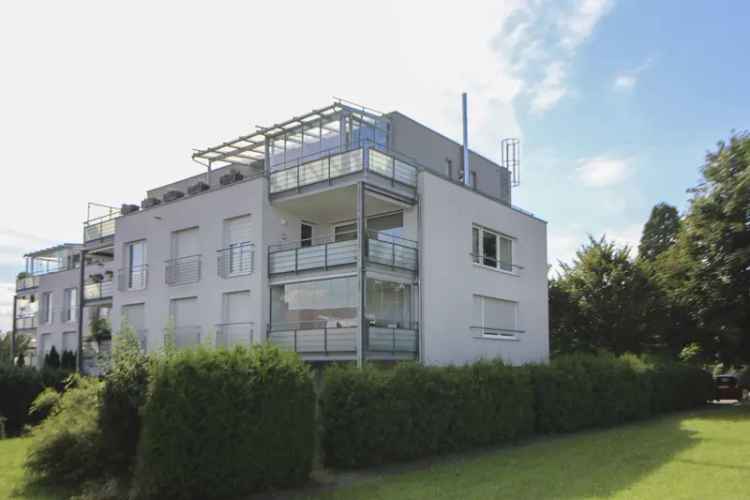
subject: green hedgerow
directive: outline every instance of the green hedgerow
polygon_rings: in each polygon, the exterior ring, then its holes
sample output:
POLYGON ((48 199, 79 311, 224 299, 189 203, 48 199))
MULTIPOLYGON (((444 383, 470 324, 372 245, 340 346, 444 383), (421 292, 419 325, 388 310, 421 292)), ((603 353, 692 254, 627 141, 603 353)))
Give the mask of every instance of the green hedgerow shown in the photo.
POLYGON ((183 350, 158 359, 151 374, 150 393, 144 410, 138 460, 134 482, 137 498, 190 499, 235 497, 273 486, 289 486, 306 480, 311 469, 314 447, 314 390, 309 370, 296 356, 265 345, 251 348, 183 350))

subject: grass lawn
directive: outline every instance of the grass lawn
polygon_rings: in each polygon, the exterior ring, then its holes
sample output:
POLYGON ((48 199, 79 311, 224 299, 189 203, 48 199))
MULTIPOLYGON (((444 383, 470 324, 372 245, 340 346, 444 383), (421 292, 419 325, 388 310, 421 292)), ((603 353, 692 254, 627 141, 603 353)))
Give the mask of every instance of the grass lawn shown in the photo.
POLYGON ((608 430, 586 432, 568 436, 537 439, 526 445, 444 459, 430 464, 415 464, 383 471, 356 473, 351 485, 308 497, 322 499, 540 499, 750 499, 750 406, 703 410, 660 418, 608 430))
MULTIPOLYGON (((295 493, 287 492, 278 497, 311 498, 322 500, 351 499, 490 499, 499 498, 522 499, 708 499, 750 499, 750 406, 710 409, 660 418, 607 430, 585 432, 561 437, 538 438, 524 445, 413 464, 393 466, 381 469, 337 474, 338 484, 346 484, 327 491, 303 490, 295 493)), ((11 497, 12 491, 22 485, 22 465, 29 439, 0 440, 0 500, 10 499, 45 500, 64 498, 62 494, 45 494, 41 492, 27 492, 11 497)))

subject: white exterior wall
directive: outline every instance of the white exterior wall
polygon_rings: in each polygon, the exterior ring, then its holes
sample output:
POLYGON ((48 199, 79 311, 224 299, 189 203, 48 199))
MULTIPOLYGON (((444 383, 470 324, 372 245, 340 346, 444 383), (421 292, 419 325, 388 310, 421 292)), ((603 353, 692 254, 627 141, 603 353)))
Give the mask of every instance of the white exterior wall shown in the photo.
MULTIPOLYGON (((53 344, 58 353, 62 356, 63 340, 63 332, 78 332, 78 321, 64 322, 62 318, 62 311, 64 304, 64 290, 68 288, 75 288, 78 293, 80 274, 79 268, 69 270, 40 275, 39 286, 34 292, 40 303, 45 292, 52 292, 51 302, 50 306, 53 310, 52 323, 43 323, 41 315, 41 302, 39 305, 40 316, 38 320, 37 334, 37 346, 42 347, 42 337, 45 333, 51 342, 43 346, 45 350, 49 350, 53 344)), ((44 353, 40 351, 36 360, 39 367, 43 365, 44 353)), ((84 338, 86 333, 84 330, 84 338)))
POLYGON ((422 358, 426 364, 463 364, 485 358, 500 358, 512 364, 547 360, 549 355, 546 222, 521 213, 461 186, 448 182, 426 171, 420 175, 420 198, 422 206, 422 252, 421 279, 423 299, 422 329, 424 351, 422 358), (519 302, 519 330, 526 330, 515 340, 482 337, 478 332, 471 331, 474 294, 519 302), (472 224, 478 224, 516 238, 514 250, 514 263, 524 267, 515 275, 474 265, 472 257, 472 224))
POLYGON ((264 293, 266 278, 266 262, 262 236, 264 208, 267 204, 266 178, 257 178, 160 205, 117 219, 115 237, 115 270, 126 268, 125 244, 142 239, 147 241, 146 259, 148 266, 148 281, 145 290, 115 291, 113 300, 112 323, 115 334, 119 331, 123 305, 145 303, 145 327, 147 331, 147 350, 152 351, 162 348, 164 329, 170 317, 170 300, 179 298, 197 297, 203 335, 209 334, 222 319, 222 305, 223 293, 250 290, 249 306, 254 323, 254 340, 265 337, 264 293), (218 274, 217 251, 224 247, 224 219, 250 214, 252 223, 250 241, 255 244, 254 273, 222 279, 218 274), (171 258, 172 232, 198 226, 201 258, 201 279, 195 283, 173 286, 165 284, 165 262, 171 258))

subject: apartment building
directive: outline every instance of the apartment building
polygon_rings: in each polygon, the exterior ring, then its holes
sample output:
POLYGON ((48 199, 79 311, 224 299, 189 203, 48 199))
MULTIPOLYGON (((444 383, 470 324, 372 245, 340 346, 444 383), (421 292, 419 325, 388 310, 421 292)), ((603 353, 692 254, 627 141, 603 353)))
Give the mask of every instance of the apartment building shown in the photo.
MULTIPOLYGON (((148 191, 140 205, 125 204, 119 209, 91 205, 82 244, 68 244, 27 255, 27 271, 17 282, 15 331, 34 332, 39 353, 83 347, 95 320, 108 317, 115 335, 125 319, 137 332, 146 351, 162 349, 167 331, 179 348, 197 344, 226 345, 268 342, 298 353, 308 361, 418 360, 430 364, 460 364, 484 358, 500 358, 515 364, 548 359, 547 248, 546 223, 511 204, 515 155, 498 164, 400 113, 382 113, 339 101, 330 105, 194 153, 192 158, 206 167, 206 172, 148 191), (42 264, 53 260, 53 269, 42 264)), ((505 142, 506 153, 516 150, 516 142, 505 142)), ((88 350, 107 349, 102 343, 88 350)))

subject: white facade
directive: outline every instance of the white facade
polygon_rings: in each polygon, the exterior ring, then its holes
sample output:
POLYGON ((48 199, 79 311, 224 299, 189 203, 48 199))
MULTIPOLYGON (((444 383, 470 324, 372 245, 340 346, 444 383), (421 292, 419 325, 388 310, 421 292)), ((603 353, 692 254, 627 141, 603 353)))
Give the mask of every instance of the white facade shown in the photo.
POLYGON ((468 187, 457 181, 461 146, 397 113, 372 117, 363 111, 336 105, 312 116, 297 137, 293 123, 264 130, 261 139, 251 136, 195 155, 227 167, 149 191, 141 209, 125 215, 112 213, 88 223, 82 248, 84 267, 42 276, 33 292, 37 298, 51 291, 55 310, 61 309, 69 288, 82 289, 79 299, 85 323, 80 327, 61 311, 53 322, 36 324, 37 344, 44 351, 56 344, 58 351, 88 337, 92 312, 109 317, 115 335, 125 319, 137 332, 146 351, 160 350, 171 334, 178 347, 198 344, 225 345, 270 342, 294 351, 310 362, 418 359, 427 364, 461 364, 484 358, 500 358, 515 364, 547 360, 549 351, 548 334, 546 223, 510 205, 510 172, 473 152, 475 186, 468 187), (437 157, 446 158, 446 164, 435 165, 437 157), (265 154, 265 161, 249 153, 265 154), (409 151, 406 158, 395 147, 409 151))

